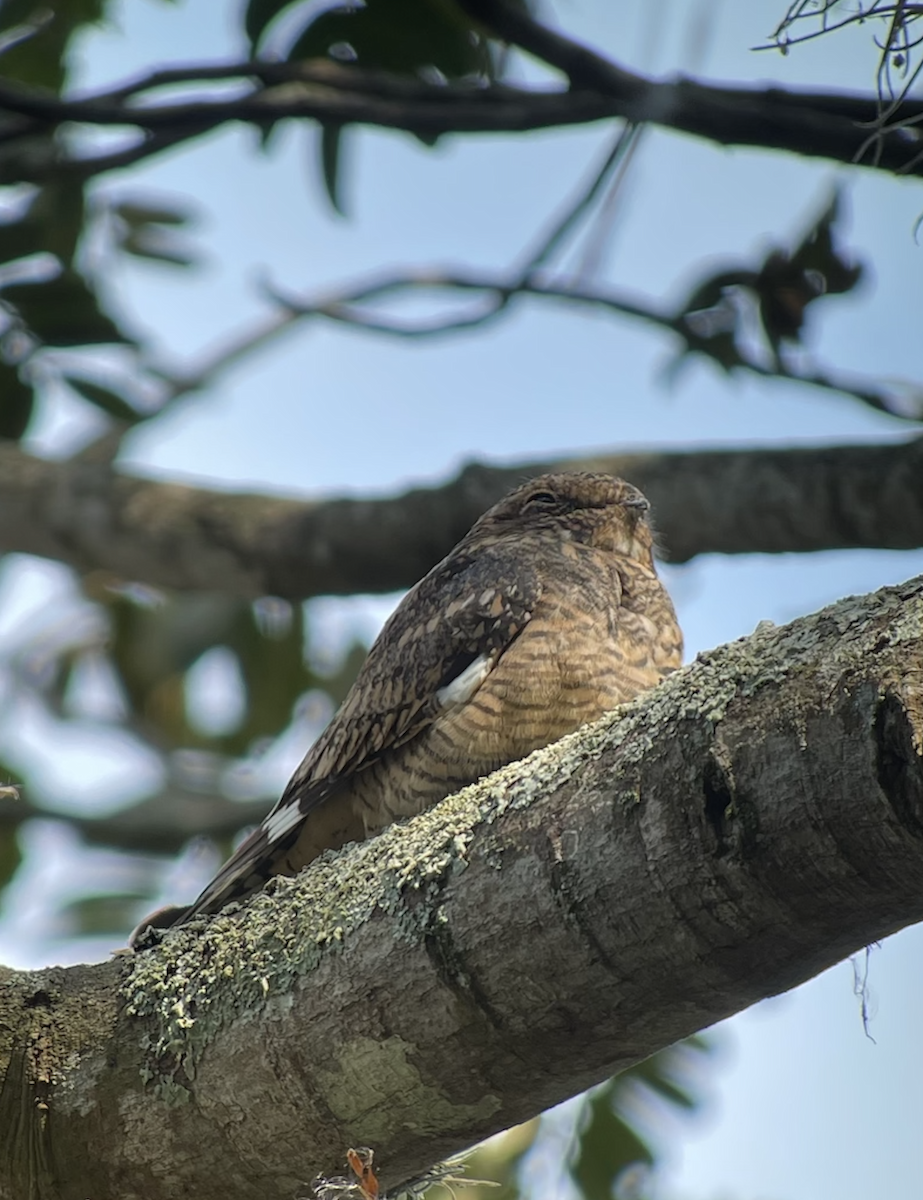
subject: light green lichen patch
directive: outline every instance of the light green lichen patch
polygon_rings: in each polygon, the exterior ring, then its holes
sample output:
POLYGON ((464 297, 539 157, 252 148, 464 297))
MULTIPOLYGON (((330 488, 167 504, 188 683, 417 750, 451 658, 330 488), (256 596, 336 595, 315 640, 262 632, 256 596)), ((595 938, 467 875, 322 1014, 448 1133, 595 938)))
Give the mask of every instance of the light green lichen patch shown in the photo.
POLYGON ((315 1070, 315 1082, 334 1117, 345 1126, 362 1129, 364 1137, 373 1144, 388 1141, 396 1127, 411 1128, 419 1132, 444 1133, 447 1129, 466 1128, 496 1112, 501 1102, 498 1096, 488 1093, 473 1104, 454 1104, 438 1089, 424 1083, 408 1054, 409 1047, 399 1038, 393 1036, 379 1040, 363 1037, 352 1039, 336 1048, 336 1067, 315 1070))
POLYGON ((832 679, 871 659, 882 644, 894 647, 923 638, 923 579, 865 598, 850 598, 783 628, 763 623, 752 636, 704 655, 639 700, 441 802, 436 807, 364 844, 322 857, 295 880, 277 879, 245 906, 229 906, 217 917, 168 934, 158 949, 139 954, 122 990, 129 1014, 148 1019, 153 1062, 166 1057, 180 1061, 191 1076, 197 1054, 227 1022, 250 1019, 289 1001, 296 981, 316 968, 324 955, 336 954, 375 913, 389 914, 388 936, 418 941, 426 935, 446 882, 465 867, 467 849, 480 828, 511 808, 520 808, 560 788, 593 760, 618 748, 618 770, 628 770, 685 718, 719 724, 733 701, 808 671, 832 679))
POLYGON ((296 981, 313 970, 325 955, 338 953, 352 935, 378 912, 390 915, 389 936, 418 943, 430 928, 433 909, 449 878, 466 867, 466 851, 478 828, 507 807, 529 803, 535 795, 559 787, 579 767, 579 735, 574 735, 448 798, 405 825, 394 827, 367 843, 322 856, 295 880, 276 879, 244 906, 231 905, 209 921, 201 920, 167 934, 158 948, 138 954, 122 989, 128 1015, 154 1019, 145 1026, 154 1032, 145 1048, 152 1060, 181 1061, 188 1076, 194 1075, 196 1056, 228 1022, 251 1019, 289 999, 296 981))
POLYGON ((230 906, 210 921, 198 921, 166 935, 158 948, 138 954, 122 989, 129 1015, 155 1019, 145 1025, 155 1031, 147 1049, 157 1060, 165 1055, 182 1061, 188 1074, 194 1070, 194 1056, 229 1021, 251 1018, 289 998, 295 981, 314 969, 324 955, 338 953, 350 936, 379 910, 397 915, 397 936, 421 938, 428 905, 405 903, 409 893, 438 893, 453 871, 463 868, 466 848, 480 819, 482 800, 476 795, 459 795, 407 827, 390 830, 372 841, 343 852, 325 855, 296 880, 278 879, 244 906, 230 906))

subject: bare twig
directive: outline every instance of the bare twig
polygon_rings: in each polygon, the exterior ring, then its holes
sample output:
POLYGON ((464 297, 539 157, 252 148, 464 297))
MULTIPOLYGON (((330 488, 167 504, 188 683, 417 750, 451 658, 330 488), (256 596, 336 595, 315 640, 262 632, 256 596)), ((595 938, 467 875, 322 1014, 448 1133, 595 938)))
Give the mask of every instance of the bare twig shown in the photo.
MULTIPOLYGON (((873 0, 866 4, 860 2, 854 11, 844 11, 838 0, 799 0, 790 6, 766 45, 756 46, 756 50, 779 49, 785 54, 794 46, 841 31, 854 25, 875 22, 886 26, 884 38, 874 40, 880 51, 876 72, 878 104, 875 119, 864 122, 872 131, 855 152, 853 162, 862 162, 871 149, 871 165, 878 166, 887 136, 907 134, 918 121, 903 111, 913 88, 923 72, 923 61, 913 65, 913 54, 923 42, 923 36, 912 36, 911 29, 923 15, 923 5, 908 3, 904 0, 889 3, 873 0), (802 23, 809 23, 809 28, 802 30, 802 23)), ((921 156, 917 153, 907 160, 902 172, 911 174, 919 164, 921 156)))
MULTIPOLYGON (((679 337, 687 350, 710 357, 708 342, 697 336, 685 315, 675 313, 645 299, 611 288, 598 287, 531 275, 525 279, 517 270, 508 274, 471 273, 450 269, 430 269, 380 273, 334 293, 299 299, 274 288, 266 293, 282 307, 289 320, 322 318, 391 337, 420 340, 472 330, 500 316, 518 298, 529 297, 577 306, 593 307, 614 314, 630 317, 679 337), (405 319, 384 315, 368 306, 370 302, 398 298, 403 293, 434 291, 473 295, 480 303, 460 314, 437 318, 405 319)), ((818 369, 801 369, 780 359, 771 364, 738 346, 739 357, 730 369, 769 379, 780 378, 848 395, 888 415, 918 422, 923 414, 923 398, 906 395, 907 389, 885 387, 869 379, 818 369)))
POLYGON ((525 262, 519 275, 524 282, 532 277, 537 269, 549 263, 596 201, 614 175, 628 158, 637 140, 641 128, 630 121, 618 134, 600 167, 592 176, 590 182, 565 209, 561 217, 554 222, 550 230, 540 238, 536 248, 525 255, 525 262))
MULTIPOLYGON (((506 273, 470 273, 459 269, 431 268, 376 272, 356 282, 310 296, 294 296, 266 283, 263 292, 276 306, 275 312, 252 327, 230 337, 187 369, 170 370, 162 366, 148 366, 150 373, 160 379, 165 387, 156 416, 191 395, 215 384, 228 370, 296 328, 320 319, 399 340, 420 341, 468 332, 500 318, 516 302, 528 298, 576 307, 591 307, 615 316, 631 318, 678 338, 684 351, 715 360, 713 348, 697 333, 687 317, 650 301, 621 290, 537 275, 528 261, 506 273), (381 312, 375 305, 410 294, 435 291, 467 298, 462 312, 436 318, 404 319, 381 312)), ((739 346, 736 362, 726 369, 770 380, 781 379, 849 396, 889 416, 917 423, 923 416, 923 387, 908 383, 888 384, 843 372, 794 365, 779 356, 762 361, 755 352, 739 346)), ((114 461, 129 426, 117 423, 79 452, 73 460, 99 464, 114 461)), ((545 249, 541 245, 535 255, 541 258, 545 249)))

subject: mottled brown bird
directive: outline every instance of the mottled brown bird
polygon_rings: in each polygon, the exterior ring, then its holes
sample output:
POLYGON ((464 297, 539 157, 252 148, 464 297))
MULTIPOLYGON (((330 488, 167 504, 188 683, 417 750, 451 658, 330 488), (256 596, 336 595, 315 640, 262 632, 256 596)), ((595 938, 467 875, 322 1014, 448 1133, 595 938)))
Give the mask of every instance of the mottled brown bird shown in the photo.
POLYGON ((325 850, 372 836, 396 820, 416 814, 452 792, 558 738, 651 687, 681 663, 682 638, 671 602, 654 569, 647 500, 632 485, 607 475, 560 473, 536 477, 488 510, 449 555, 408 592, 379 635, 342 706, 297 769, 278 803, 212 880, 189 909, 174 912, 171 923, 216 910, 259 889, 273 874, 293 875, 325 850))

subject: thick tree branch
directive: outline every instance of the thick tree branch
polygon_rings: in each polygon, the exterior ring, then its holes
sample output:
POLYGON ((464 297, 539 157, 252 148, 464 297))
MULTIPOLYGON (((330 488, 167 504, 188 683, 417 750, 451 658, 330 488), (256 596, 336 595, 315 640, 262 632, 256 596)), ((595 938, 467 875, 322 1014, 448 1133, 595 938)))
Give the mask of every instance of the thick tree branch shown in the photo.
POLYGON ((248 598, 271 595, 297 600, 317 595, 392 591, 410 586, 451 548, 481 513, 515 483, 552 467, 605 470, 629 478, 651 498, 667 559, 682 563, 701 553, 803 552, 839 548, 911 549, 923 546, 923 439, 886 445, 597 455, 592 457, 498 467, 470 465, 446 486, 416 489, 394 498, 309 501, 221 492, 139 479, 86 461, 50 462, 25 455, 12 444, 0 444, 0 548, 62 560, 83 572, 98 570, 158 587, 223 591, 248 598))
POLYGON ((922 578, 746 638, 703 657, 628 708, 497 774, 376 840, 319 861, 296 880, 277 880, 245 907, 170 935, 151 951, 98 966, 0 975, 0 1124, 8 1149, 0 1200, 242 1199, 304 1195, 316 1171, 335 1172, 348 1145, 372 1145, 390 1183, 494 1130, 510 1125, 693 1031, 809 978, 851 952, 923 917, 923 590, 922 578))
POLYGON ((735 111, 724 110, 722 96, 730 96, 730 89, 718 89, 680 78, 674 96, 663 90, 666 84, 650 82, 618 66, 597 52, 540 23, 525 8, 508 0, 457 0, 463 9, 498 37, 562 72, 568 78, 572 92, 587 89, 653 107, 653 115, 627 114, 637 121, 649 121, 727 144, 750 144, 755 124, 762 126, 760 145, 797 153, 838 158, 830 149, 836 143, 844 150, 843 135, 849 142, 859 133, 858 142, 844 161, 861 162, 880 168, 899 145, 901 162, 889 168, 902 173, 918 173, 923 167, 915 125, 921 118, 920 102, 907 103, 903 95, 883 113, 879 97, 872 107, 865 96, 798 94, 771 88, 762 94, 769 103, 758 116, 753 103, 757 93, 751 89, 734 89, 738 104, 735 111), (804 121, 799 146, 792 145, 793 122, 804 121), (845 118, 854 126, 849 134, 839 119, 845 118))
POLYGON ((470 12, 501 35, 570 76, 569 91, 533 90, 499 84, 488 86, 440 85, 329 62, 279 63, 248 61, 174 68, 76 99, 55 97, 11 82, 0 82, 0 144, 3 148, 0 182, 39 181, 70 172, 84 177, 133 162, 234 120, 265 127, 265 123, 289 117, 399 129, 429 138, 450 133, 506 133, 574 125, 615 118, 658 125, 721 144, 765 148, 910 174, 923 173, 914 127, 923 115, 923 103, 907 99, 896 107, 883 127, 877 97, 842 93, 796 93, 780 89, 722 87, 681 78, 654 80, 629 72, 595 52, 538 24, 509 6, 481 0, 465 0, 470 12), (119 126, 142 132, 142 139, 115 151, 73 158, 59 150, 35 157, 34 137, 69 122, 102 127, 119 126), (193 99, 158 103, 150 94, 166 83, 201 83, 240 78, 240 90, 232 96, 193 92, 193 99))

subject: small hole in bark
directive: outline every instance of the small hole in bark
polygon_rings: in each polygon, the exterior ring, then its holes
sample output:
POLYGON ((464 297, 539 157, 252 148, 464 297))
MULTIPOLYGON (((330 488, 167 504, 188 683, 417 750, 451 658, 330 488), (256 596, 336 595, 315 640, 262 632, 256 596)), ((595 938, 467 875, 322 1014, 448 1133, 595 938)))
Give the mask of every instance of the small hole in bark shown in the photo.
POLYGON ((879 705, 875 721, 876 767, 879 784, 901 823, 914 836, 923 837, 923 759, 916 751, 910 719, 899 697, 892 694, 886 696, 879 705))
POLYGON ((733 801, 731 786, 726 773, 714 757, 708 757, 703 774, 704 810, 705 816, 715 833, 718 843, 718 854, 726 853, 726 813, 733 801))

